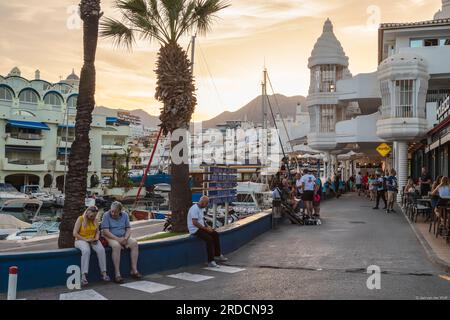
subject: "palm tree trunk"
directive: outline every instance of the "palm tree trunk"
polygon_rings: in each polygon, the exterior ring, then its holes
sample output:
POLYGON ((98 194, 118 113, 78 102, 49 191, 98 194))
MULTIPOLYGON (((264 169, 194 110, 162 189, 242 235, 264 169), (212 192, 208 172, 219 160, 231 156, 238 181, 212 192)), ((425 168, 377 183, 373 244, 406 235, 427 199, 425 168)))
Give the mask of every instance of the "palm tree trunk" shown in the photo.
POLYGON ((98 38, 99 20, 101 16, 100 0, 81 0, 80 7, 80 14, 83 24, 84 64, 81 71, 79 93, 75 129, 75 140, 72 145, 69 161, 69 169, 67 178, 64 211, 60 228, 60 233, 58 243, 59 248, 69 248, 74 247, 73 228, 77 218, 85 208, 85 199, 87 188, 87 179, 90 151, 89 133, 92 120, 92 115, 95 105, 95 91, 96 81, 95 60, 98 38))
MULTIPOLYGON (((187 137, 189 125, 197 102, 195 94, 195 86, 190 62, 186 52, 176 43, 170 43, 160 48, 158 55, 157 68, 156 72, 158 80, 155 96, 157 100, 163 102, 164 106, 161 111, 160 120, 164 134, 172 133, 178 129, 185 130, 186 135, 180 135, 179 141, 171 142, 172 150, 187 137)), ((192 203, 191 196, 191 191, 189 185, 189 162, 182 163, 174 162, 174 156, 181 156, 172 154, 171 173, 172 178, 171 189, 170 204, 172 215, 173 232, 182 232, 187 231, 187 222, 186 224, 187 213, 192 203)))
MULTIPOLYGON (((171 182, 170 205, 172 216, 172 232, 187 232, 187 217, 188 211, 192 203, 192 193, 189 184, 189 163, 175 164, 172 158, 171 165, 171 176, 172 180, 171 182)), ((171 142, 172 149, 181 142, 181 138, 186 140, 187 136, 180 138, 180 141, 175 141, 171 142)), ((184 157, 181 153, 180 157, 184 157)))

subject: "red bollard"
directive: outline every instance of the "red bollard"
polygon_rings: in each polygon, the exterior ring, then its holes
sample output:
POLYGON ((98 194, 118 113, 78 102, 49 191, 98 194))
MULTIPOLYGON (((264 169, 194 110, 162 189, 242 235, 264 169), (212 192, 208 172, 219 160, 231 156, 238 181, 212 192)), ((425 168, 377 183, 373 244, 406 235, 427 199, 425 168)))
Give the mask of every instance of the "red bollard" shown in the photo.
POLYGON ((16 300, 17 290, 17 281, 18 271, 18 267, 14 266, 9 268, 9 278, 8 287, 7 300, 16 300))

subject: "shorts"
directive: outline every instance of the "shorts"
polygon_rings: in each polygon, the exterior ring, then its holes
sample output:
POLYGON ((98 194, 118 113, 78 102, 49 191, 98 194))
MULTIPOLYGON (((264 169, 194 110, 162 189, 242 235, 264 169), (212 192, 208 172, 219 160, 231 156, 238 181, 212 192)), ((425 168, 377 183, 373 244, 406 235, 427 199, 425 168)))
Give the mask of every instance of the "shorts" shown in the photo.
POLYGON ((312 191, 304 191, 302 198, 303 202, 304 201, 312 202, 314 197, 314 192, 312 191))
POLYGON ((396 192, 394 191, 388 191, 387 193, 388 197, 387 202, 391 203, 394 202, 395 202, 396 196, 396 192))
POLYGON ((356 188, 359 190, 363 189, 362 188, 362 184, 356 184, 356 188))

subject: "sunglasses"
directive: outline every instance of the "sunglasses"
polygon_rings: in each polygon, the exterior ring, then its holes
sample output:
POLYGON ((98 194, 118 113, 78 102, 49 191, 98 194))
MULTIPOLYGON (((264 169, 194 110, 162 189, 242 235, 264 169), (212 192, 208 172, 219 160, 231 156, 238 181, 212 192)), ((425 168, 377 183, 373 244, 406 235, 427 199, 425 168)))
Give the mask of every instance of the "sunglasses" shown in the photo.
POLYGON ((94 212, 98 212, 99 211, 97 207, 91 207, 87 209, 89 210, 88 211, 94 212))

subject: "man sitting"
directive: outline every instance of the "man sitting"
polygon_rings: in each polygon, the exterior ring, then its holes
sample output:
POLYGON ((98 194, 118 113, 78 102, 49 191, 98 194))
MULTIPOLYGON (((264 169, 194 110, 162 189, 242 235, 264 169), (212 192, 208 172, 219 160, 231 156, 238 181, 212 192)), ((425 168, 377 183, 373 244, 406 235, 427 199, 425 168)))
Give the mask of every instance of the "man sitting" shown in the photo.
POLYGON ((220 262, 225 262, 229 260, 221 254, 221 249, 219 235, 216 231, 211 228, 206 226, 204 220, 204 209, 208 206, 209 202, 209 198, 205 196, 200 199, 199 203, 193 205, 188 212, 187 223, 190 234, 195 236, 206 242, 208 258, 208 267, 219 267, 215 261, 220 262))
POLYGON ((122 211, 123 205, 119 202, 112 203, 110 211, 105 213, 100 227, 103 235, 112 249, 112 256, 115 272, 115 282, 120 284, 124 282, 120 272, 120 264, 121 250, 124 248, 129 248, 131 252, 131 276, 136 279, 141 279, 142 275, 138 272, 137 267, 139 249, 137 241, 131 237, 131 230, 129 216, 127 213, 122 211))

